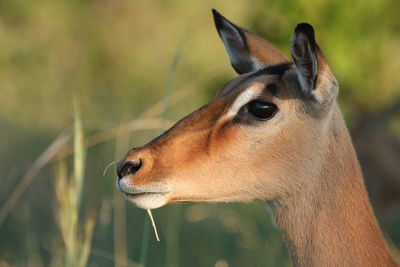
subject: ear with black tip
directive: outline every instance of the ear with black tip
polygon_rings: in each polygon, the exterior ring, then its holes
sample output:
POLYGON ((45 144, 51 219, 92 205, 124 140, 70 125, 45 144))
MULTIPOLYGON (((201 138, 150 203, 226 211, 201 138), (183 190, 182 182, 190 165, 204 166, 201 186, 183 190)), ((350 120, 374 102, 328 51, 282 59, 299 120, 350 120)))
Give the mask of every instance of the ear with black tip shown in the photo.
POLYGON ((284 63, 289 61, 277 48, 267 41, 258 36, 243 29, 237 26, 225 18, 220 13, 213 9, 214 22, 219 35, 225 47, 233 67, 238 74, 242 74, 259 70, 267 66, 284 63))
POLYGON ((303 92, 312 94, 318 101, 331 102, 336 97, 338 89, 337 82, 321 50, 315 40, 314 28, 310 24, 302 23, 297 25, 291 41, 291 53, 297 69, 297 74, 300 85, 303 92))
POLYGON ((316 84, 318 65, 316 54, 316 50, 319 49, 315 41, 314 31, 311 25, 305 23, 301 23, 295 28, 295 32, 292 38, 291 45, 291 53, 297 67, 298 75, 298 79, 303 91, 310 91, 314 89, 316 84))

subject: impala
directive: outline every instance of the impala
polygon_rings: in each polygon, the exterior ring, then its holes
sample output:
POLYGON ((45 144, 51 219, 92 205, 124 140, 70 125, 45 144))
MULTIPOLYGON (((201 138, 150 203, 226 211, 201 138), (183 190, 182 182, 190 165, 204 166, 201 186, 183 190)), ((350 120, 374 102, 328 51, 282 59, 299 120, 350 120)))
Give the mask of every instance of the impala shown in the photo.
POLYGON ((233 24, 213 9, 215 24, 233 67, 239 75, 224 85, 211 102, 185 117, 164 133, 144 146, 130 150, 117 166, 117 186, 131 202, 144 209, 154 209, 170 203, 181 202, 247 202, 257 200, 266 201, 272 208, 273 216, 287 243, 295 266, 397 266, 390 254, 370 205, 352 142, 337 103, 338 83, 321 50, 316 43, 312 26, 305 23, 298 24, 291 39, 292 62, 269 42, 254 34, 233 24))

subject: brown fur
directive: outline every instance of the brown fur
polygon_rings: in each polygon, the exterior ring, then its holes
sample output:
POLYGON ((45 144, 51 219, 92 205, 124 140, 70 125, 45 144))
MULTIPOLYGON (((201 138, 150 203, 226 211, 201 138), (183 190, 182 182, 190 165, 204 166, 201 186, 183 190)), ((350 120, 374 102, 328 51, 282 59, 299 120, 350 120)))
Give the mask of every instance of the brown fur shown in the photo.
MULTIPOLYGON (((281 75, 270 73, 267 69, 254 73, 242 75, 226 84, 212 102, 184 118, 165 133, 146 145, 128 152, 122 161, 142 161, 142 166, 135 174, 122 177, 119 185, 122 191, 159 192, 156 205, 152 196, 140 202, 132 193, 129 198, 143 208, 158 207, 168 203, 188 201, 221 202, 245 202, 263 199, 271 204, 277 225, 282 231, 296 266, 395 266, 375 219, 367 196, 359 166, 350 138, 336 101, 337 82, 319 49, 316 55, 319 65, 316 89, 309 93, 300 88, 296 67, 292 66, 281 75), (256 123, 250 119, 237 119, 238 115, 229 115, 238 98, 249 90, 256 90, 256 98, 276 104, 279 110, 271 120, 256 123), (277 90, 272 93, 268 90, 270 84, 277 85, 277 90)), ((251 56, 263 61, 264 66, 281 63, 272 60, 277 49, 270 49, 270 44, 260 44, 262 39, 246 32, 247 41, 251 44, 251 56), (267 58, 260 55, 271 54, 267 58)))
POLYGON ((339 110, 336 105, 331 123, 327 131, 327 135, 322 142, 325 149, 320 162, 322 166, 319 174, 315 177, 310 177, 310 181, 297 192, 283 200, 274 203, 274 215, 277 223, 282 231, 289 246, 293 260, 299 266, 397 266, 389 254, 387 247, 382 237, 368 200, 356 156, 339 110))
POLYGON ((247 43, 250 54, 254 56, 258 60, 261 62, 268 62, 264 66, 269 66, 289 61, 286 56, 285 56, 274 46, 269 42, 263 39, 256 35, 246 31, 245 35, 248 42, 247 43), (263 53, 263 51, 271 51, 268 53, 263 53))

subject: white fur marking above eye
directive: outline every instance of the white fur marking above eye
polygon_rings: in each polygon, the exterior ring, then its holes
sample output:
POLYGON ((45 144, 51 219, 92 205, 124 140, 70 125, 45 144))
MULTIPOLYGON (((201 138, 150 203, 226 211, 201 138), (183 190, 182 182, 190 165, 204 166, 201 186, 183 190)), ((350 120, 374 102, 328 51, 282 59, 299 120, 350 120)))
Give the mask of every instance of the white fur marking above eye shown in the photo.
POLYGON ((227 113, 222 117, 224 118, 231 117, 236 116, 236 115, 242 106, 243 106, 260 95, 260 92, 264 89, 264 85, 260 83, 255 83, 249 87, 237 96, 227 113))

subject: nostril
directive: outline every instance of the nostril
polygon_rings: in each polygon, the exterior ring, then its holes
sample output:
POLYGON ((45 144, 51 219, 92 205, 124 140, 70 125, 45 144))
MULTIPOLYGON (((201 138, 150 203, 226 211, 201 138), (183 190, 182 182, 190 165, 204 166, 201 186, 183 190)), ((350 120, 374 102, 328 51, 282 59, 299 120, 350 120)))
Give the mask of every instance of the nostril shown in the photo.
POLYGON ((120 162, 122 163, 118 164, 117 171, 117 173, 120 179, 121 178, 128 175, 133 175, 141 168, 142 164, 142 160, 140 159, 137 161, 132 161, 120 162))

